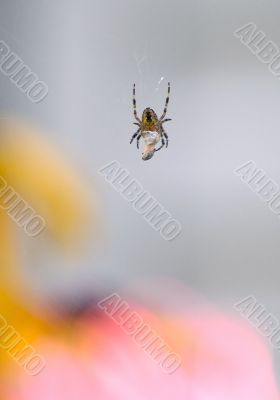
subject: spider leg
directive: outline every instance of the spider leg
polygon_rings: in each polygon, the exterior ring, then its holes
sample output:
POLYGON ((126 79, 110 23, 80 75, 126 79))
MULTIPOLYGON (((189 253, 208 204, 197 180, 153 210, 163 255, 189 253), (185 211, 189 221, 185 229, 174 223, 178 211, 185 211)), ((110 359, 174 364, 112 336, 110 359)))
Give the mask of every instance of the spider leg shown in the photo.
POLYGON ((168 82, 168 93, 166 98, 164 110, 162 116, 161 115, 160 120, 161 122, 164 118, 167 112, 167 107, 169 102, 170 88, 170 82, 168 82))
POLYGON ((134 122, 133 124, 138 126, 141 127, 141 124, 138 122, 134 122))
POLYGON ((134 133, 130 141, 130 145, 133 141, 137 136, 140 130, 140 127, 137 131, 137 132, 134 133))
POLYGON ((135 88, 135 84, 134 82, 133 89, 133 110, 135 119, 140 123, 141 123, 141 121, 137 114, 136 105, 136 101, 135 94, 136 90, 135 88))
POLYGON ((164 147, 165 143, 165 141, 162 135, 161 136, 161 143, 162 143, 160 147, 154 151, 158 151, 164 147))
POLYGON ((166 147, 167 149, 168 145, 169 142, 167 133, 163 130, 163 134, 166 139, 166 147))
POLYGON ((141 137, 141 132, 137 137, 137 149, 139 149, 139 141, 141 137))
POLYGON ((165 120, 161 121, 162 124, 166 122, 173 120, 169 118, 166 118, 168 119, 163 119, 165 120))

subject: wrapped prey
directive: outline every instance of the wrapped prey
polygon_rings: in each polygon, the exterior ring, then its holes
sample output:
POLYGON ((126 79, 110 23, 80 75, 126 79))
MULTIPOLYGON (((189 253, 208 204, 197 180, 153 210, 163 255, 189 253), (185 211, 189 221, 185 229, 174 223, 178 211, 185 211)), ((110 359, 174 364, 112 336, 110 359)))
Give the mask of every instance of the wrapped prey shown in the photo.
POLYGON ((142 136, 144 140, 146 146, 145 147, 142 156, 142 160, 148 160, 152 158, 156 150, 155 147, 158 142, 159 142, 160 138, 160 134, 156 131, 143 131, 142 134, 142 136))

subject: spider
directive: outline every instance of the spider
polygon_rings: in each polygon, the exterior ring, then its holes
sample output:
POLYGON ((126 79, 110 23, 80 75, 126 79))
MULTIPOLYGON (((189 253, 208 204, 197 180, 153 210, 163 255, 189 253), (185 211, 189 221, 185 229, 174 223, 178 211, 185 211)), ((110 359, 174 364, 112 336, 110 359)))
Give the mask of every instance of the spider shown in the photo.
POLYGON ((172 120, 169 118, 165 118, 167 111, 167 107, 169 102, 170 88, 170 83, 168 83, 168 93, 166 98, 164 110, 162 115, 159 120, 154 110, 148 107, 143 112, 142 116, 142 120, 138 117, 136 108, 135 87, 134 83, 133 90, 133 108, 134 116, 137 122, 133 123, 139 127, 137 131, 133 135, 130 141, 130 145, 136 137, 137 139, 137 147, 139 150, 139 141, 142 136, 146 144, 143 155, 142 160, 148 160, 153 157, 155 151, 159 151, 161 149, 166 145, 167 148, 168 144, 168 136, 163 127, 163 124, 172 120), (159 141, 161 138, 161 146, 155 150, 155 146, 159 141))

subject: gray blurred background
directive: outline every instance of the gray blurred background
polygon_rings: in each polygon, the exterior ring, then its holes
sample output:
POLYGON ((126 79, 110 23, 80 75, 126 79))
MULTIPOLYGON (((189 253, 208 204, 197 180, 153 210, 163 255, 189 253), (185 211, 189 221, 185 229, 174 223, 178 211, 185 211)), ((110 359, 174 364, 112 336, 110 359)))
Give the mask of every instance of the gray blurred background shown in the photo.
MULTIPOLYGON (((280 219, 233 173, 236 168, 251 159, 280 185, 279 155, 280 141, 280 81, 232 34, 236 29, 251 21, 280 47, 279 0, 226 2, 221 0, 152 1, 110 0, 103 1, 1 0, 0 36, 49 87, 49 96, 40 104, 31 103, 6 76, 0 74, 1 96, 1 112, 34 121, 47 130, 71 156, 98 189, 105 228, 105 238, 97 253, 90 255, 78 269, 56 269, 61 261, 52 253, 47 260, 30 256, 30 263, 49 266, 48 270, 39 267, 32 277, 42 290, 67 293, 72 287, 92 290, 97 282, 114 282, 121 284, 144 278, 149 280, 166 275, 184 282, 210 299, 230 309, 235 302, 252 294, 280 319, 279 285, 280 239, 280 219), (165 242, 98 173, 98 168, 116 159, 182 224, 183 233, 172 242, 165 242), (174 120, 166 125, 170 141, 169 148, 158 153, 149 162, 143 162, 135 143, 129 146, 129 140, 136 129, 132 124, 132 85, 136 81, 138 114, 147 106, 153 107, 159 115, 163 109, 168 80, 172 83, 168 116, 174 120)), ((276 353, 275 362, 280 365, 280 356, 276 353)))

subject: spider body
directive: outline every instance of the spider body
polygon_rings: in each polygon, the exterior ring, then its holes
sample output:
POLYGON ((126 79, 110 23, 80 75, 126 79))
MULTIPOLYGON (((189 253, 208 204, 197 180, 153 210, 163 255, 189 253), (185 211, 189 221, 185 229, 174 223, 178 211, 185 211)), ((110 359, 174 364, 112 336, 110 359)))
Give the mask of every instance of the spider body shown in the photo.
POLYGON ((142 160, 148 160, 153 157, 154 153, 159 150, 168 145, 168 137, 163 127, 164 123, 172 119, 164 119, 166 114, 169 100, 170 90, 170 83, 168 83, 168 94, 166 99, 165 106, 162 116, 158 118, 154 110, 148 107, 144 110, 142 116, 142 120, 138 117, 136 109, 135 88, 135 83, 133 89, 133 100, 134 116, 137 121, 135 124, 138 126, 138 130, 133 135, 130 142, 131 144, 136 137, 137 139, 137 148, 139 148, 139 141, 141 137, 142 137, 146 144, 146 146, 144 150, 142 160), (161 138, 161 146, 156 149, 155 147, 161 138))
POLYGON ((146 108, 143 112, 141 124, 142 131, 158 131, 159 127, 159 123, 158 118, 155 112, 150 108, 146 108))

